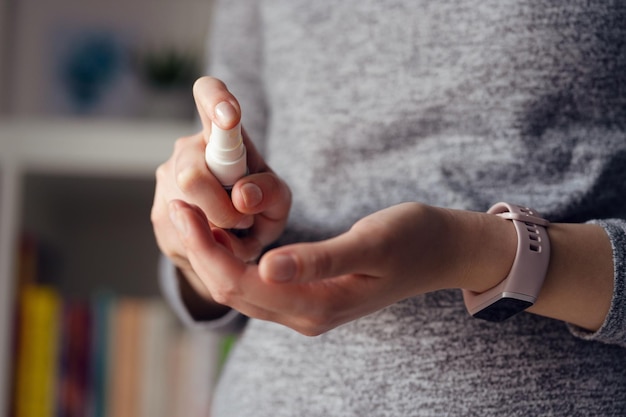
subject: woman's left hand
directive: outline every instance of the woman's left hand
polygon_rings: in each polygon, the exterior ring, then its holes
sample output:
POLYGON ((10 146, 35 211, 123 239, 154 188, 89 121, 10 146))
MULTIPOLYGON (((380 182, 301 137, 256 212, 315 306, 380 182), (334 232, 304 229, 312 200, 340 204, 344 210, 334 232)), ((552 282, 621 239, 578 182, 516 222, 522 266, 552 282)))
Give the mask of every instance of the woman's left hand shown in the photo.
POLYGON ((347 322, 369 314, 408 297, 445 288, 464 288, 481 292, 494 285, 506 275, 514 257, 516 244, 514 231, 510 223, 486 214, 437 208, 417 203, 404 203, 375 213, 360 220, 348 232, 322 242, 294 244, 268 251, 255 266, 236 257, 219 229, 211 230, 197 210, 181 201, 173 201, 169 207, 194 270, 217 302, 230 306, 248 316, 280 323, 307 335, 318 335, 347 322), (490 233, 500 237, 496 245, 479 248, 479 243, 490 233), (487 254, 492 262, 484 262, 487 254))

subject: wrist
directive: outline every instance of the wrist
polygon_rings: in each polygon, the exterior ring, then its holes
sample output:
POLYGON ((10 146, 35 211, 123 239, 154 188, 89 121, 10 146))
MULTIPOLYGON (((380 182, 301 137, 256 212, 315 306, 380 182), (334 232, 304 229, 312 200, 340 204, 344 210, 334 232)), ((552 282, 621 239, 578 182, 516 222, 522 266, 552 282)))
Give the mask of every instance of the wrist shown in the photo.
POLYGON ((192 284, 200 278, 194 277, 188 277, 189 273, 185 273, 180 269, 176 268, 176 273, 181 299, 189 314, 195 321, 206 321, 218 319, 226 314, 231 309, 227 306, 216 303, 208 294, 206 290, 200 291, 192 284))
POLYGON ((536 301, 543 284, 550 262, 550 241, 547 230, 550 223, 531 208, 504 202, 495 203, 487 212, 505 219, 513 224, 517 237, 517 247, 514 261, 509 273, 495 286, 482 292, 464 290, 464 299, 468 312, 474 317, 486 320, 499 322, 507 319, 533 305, 536 301))
POLYGON ((514 227, 510 221, 491 214, 468 211, 451 210, 451 217, 455 223, 454 256, 456 268, 453 279, 453 287, 479 293, 489 290, 501 282, 508 274, 513 264, 517 247, 517 235, 514 227))

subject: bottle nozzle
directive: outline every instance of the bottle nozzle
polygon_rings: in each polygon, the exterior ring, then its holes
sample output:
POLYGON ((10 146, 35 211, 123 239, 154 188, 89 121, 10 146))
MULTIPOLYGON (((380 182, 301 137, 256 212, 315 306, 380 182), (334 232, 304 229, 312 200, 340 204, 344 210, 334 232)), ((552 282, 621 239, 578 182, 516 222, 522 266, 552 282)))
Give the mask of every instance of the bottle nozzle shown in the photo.
POLYGON ((215 123, 212 123, 212 129, 209 141, 210 146, 211 146, 218 150, 226 150, 235 149, 239 147, 242 142, 241 131, 241 127, 238 123, 234 128, 227 130, 222 129, 218 127, 215 123))
POLYGON ((241 125, 237 124, 234 128, 227 130, 222 129, 213 123, 211 129, 211 133, 207 147, 205 157, 207 165, 212 172, 224 186, 229 187, 233 185, 237 180, 247 174, 246 157, 246 152, 241 133, 241 125))

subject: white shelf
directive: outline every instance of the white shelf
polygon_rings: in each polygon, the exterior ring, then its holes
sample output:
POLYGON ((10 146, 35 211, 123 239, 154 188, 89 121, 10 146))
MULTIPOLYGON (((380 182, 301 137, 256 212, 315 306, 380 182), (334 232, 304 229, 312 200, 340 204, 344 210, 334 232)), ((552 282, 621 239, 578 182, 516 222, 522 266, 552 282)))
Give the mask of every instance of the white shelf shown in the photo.
POLYGON ((0 122, 0 164, 18 167, 22 169, 55 173, 64 172, 99 174, 114 176, 152 175, 156 166, 170 154, 174 140, 178 137, 193 133, 194 127, 190 122, 149 122, 106 120, 39 119, 19 119, 0 122))
MULTIPOLYGON (((15 266, 19 234, 22 229, 32 227, 43 235, 49 234, 62 251, 72 254, 74 260, 67 272, 68 278, 59 285, 75 288, 78 293, 86 291, 80 280, 92 269, 97 272, 90 274, 90 284, 98 285, 109 276, 117 275, 116 264, 123 264, 131 274, 148 263, 153 263, 155 248, 149 224, 149 209, 154 180, 154 171, 170 154, 176 138, 193 133, 196 128, 192 122, 156 121, 46 119, 0 120, 0 413, 7 414, 10 381, 11 327, 13 323, 15 266), (147 249, 133 251, 134 247, 147 249), (98 265, 103 260, 109 264, 98 265)), ((137 285, 143 285, 138 272, 137 285)))

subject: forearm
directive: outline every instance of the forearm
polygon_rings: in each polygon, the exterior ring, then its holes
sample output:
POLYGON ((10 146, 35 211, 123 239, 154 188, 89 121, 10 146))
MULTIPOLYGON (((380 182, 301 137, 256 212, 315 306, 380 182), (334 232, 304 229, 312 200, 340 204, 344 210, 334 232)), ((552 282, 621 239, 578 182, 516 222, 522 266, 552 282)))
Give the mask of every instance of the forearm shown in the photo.
POLYGON ((612 249, 610 242, 604 230, 600 226, 587 224, 553 224, 548 229, 552 247, 551 260, 546 279, 535 305, 530 308, 530 312, 562 320, 592 331, 598 330, 604 321, 612 300, 614 276, 612 249))
MULTIPOLYGON (((526 311, 561 320, 589 330, 597 330, 602 324, 610 307, 613 291, 613 265, 612 248, 608 237, 602 227, 589 224, 551 224, 548 229, 551 245, 551 257, 545 281, 535 304, 526 311)), ((507 274, 513 262, 517 243, 515 230, 510 221, 492 215, 479 213, 456 212, 453 217, 460 223, 464 238, 458 243, 466 247, 456 249, 463 252, 468 272, 459 278, 459 287, 476 292, 482 292, 498 284, 507 274)))

